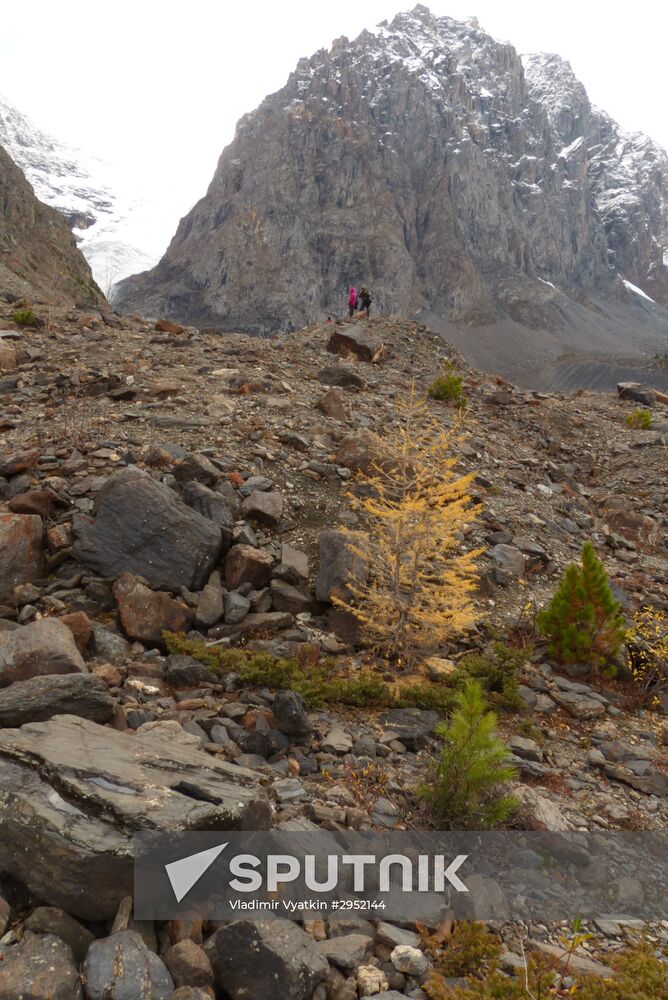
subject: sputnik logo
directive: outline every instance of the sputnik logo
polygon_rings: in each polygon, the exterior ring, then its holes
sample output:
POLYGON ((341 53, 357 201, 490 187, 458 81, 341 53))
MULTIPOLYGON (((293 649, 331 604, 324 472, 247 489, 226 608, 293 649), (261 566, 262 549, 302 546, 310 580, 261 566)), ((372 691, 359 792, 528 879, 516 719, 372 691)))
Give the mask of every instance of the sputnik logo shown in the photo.
POLYGON ((164 865, 177 901, 180 902, 212 865, 228 844, 227 842, 220 845, 164 865))
MULTIPOLYGON (((317 857, 309 853, 301 859, 293 855, 269 853, 266 857, 266 875, 261 874, 262 861, 255 855, 242 853, 232 856, 229 866, 230 874, 235 877, 228 884, 235 893, 255 893, 263 889, 270 894, 278 891, 287 883, 303 880, 306 889, 316 892, 334 892, 339 884, 340 865, 347 867, 354 877, 353 890, 362 893, 366 888, 365 870, 377 871, 379 892, 389 892, 392 888, 392 872, 398 869, 401 874, 400 891, 405 892, 444 892, 446 882, 459 893, 468 893, 468 888, 456 873, 469 855, 458 855, 447 867, 444 855, 419 855, 417 869, 417 887, 414 881, 413 861, 404 854, 385 855, 379 859, 374 855, 328 855, 327 860, 327 876, 323 882, 316 874, 317 857)), ((218 858, 229 842, 164 865, 177 902, 182 900, 218 858)))

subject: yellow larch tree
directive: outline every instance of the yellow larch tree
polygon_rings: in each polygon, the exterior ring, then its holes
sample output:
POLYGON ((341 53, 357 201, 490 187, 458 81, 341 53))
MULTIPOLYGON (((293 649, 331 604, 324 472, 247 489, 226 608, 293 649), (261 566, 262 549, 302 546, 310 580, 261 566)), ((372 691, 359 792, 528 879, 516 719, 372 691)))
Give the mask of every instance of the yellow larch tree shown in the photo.
POLYGON ((477 585, 476 560, 482 550, 464 551, 464 531, 479 512, 468 493, 473 476, 457 474, 455 445, 461 437, 461 425, 446 427, 429 411, 426 399, 417 397, 414 388, 406 401, 398 404, 399 423, 389 428, 382 438, 386 458, 374 464, 369 474, 358 474, 350 501, 361 517, 363 533, 350 532, 349 548, 368 563, 369 575, 366 585, 349 582, 350 600, 335 599, 336 604, 350 612, 359 621, 364 638, 381 654, 401 665, 408 666, 473 625, 476 615, 472 595, 477 585))

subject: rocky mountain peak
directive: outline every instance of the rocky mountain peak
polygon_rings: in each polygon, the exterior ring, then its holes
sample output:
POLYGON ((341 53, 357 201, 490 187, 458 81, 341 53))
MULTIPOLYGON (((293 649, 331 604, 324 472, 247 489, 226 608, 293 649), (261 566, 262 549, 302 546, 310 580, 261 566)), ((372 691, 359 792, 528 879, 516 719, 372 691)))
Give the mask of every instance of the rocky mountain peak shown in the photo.
MULTIPOLYGON (((421 5, 348 41, 344 38, 300 61, 285 86, 240 120, 234 141, 223 153, 206 196, 184 218, 158 267, 121 283, 116 302, 123 309, 266 336, 342 310, 348 285, 373 284, 375 309, 406 315, 420 310, 456 341, 451 327, 512 325, 525 351, 542 351, 551 356, 574 346, 611 353, 662 347, 668 330, 668 268, 662 258, 667 246, 668 159, 655 143, 626 135, 607 115, 594 109, 568 63, 552 54, 521 58, 511 44, 493 39, 475 21, 436 16, 421 5), (536 329, 548 331, 552 340, 535 338, 536 329), (628 328, 634 329, 635 344, 628 345, 628 328)), ((491 361, 502 368, 505 345, 491 361)))

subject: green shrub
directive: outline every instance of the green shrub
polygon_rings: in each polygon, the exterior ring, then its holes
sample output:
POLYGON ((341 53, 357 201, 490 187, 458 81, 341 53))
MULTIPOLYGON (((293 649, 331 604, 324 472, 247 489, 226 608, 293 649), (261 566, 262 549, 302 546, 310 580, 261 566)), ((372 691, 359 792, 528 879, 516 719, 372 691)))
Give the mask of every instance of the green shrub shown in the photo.
POLYGON ((515 712, 523 710, 526 706, 518 692, 518 673, 530 654, 530 650, 518 650, 508 646, 501 642, 495 642, 486 654, 468 653, 458 662, 458 672, 460 676, 460 687, 469 677, 479 681, 493 706, 507 711, 515 712))
POLYGON ((616 956, 606 957, 617 973, 616 978, 603 980, 599 977, 579 977, 576 995, 580 1000, 668 1000, 668 965, 665 960, 657 956, 649 944, 642 943, 616 956))
POLYGON ((453 403, 459 406, 465 406, 467 401, 463 394, 463 376, 450 373, 438 377, 432 382, 428 389, 428 396, 432 399, 445 402, 453 403))
POLYGON ((36 326, 38 321, 35 312, 30 308, 19 308, 12 314, 12 318, 15 323, 20 326, 36 326))
POLYGON ((496 715, 488 710, 481 683, 470 678, 456 697, 456 707, 447 726, 443 725, 436 732, 443 738, 444 744, 440 757, 432 764, 429 782, 420 788, 420 794, 431 806, 446 828, 467 827, 477 829, 492 829, 507 820, 514 810, 516 804, 513 798, 503 794, 503 784, 516 777, 515 769, 508 763, 508 752, 496 734, 496 715))
POLYGON ((600 667, 618 652, 625 635, 625 623, 619 612, 621 606, 613 597, 607 573, 603 564, 598 558, 591 542, 586 542, 582 548, 581 563, 568 565, 550 604, 537 615, 537 624, 542 634, 550 640, 549 652, 552 657, 565 664, 582 663, 594 667, 600 667))
POLYGON ((606 978, 596 975, 579 975, 569 972, 569 978, 574 982, 567 992, 553 992, 560 979, 547 960, 532 956, 528 957, 526 970, 520 970, 512 976, 503 975, 495 966, 494 960, 486 973, 480 968, 469 974, 463 986, 448 986, 439 963, 423 988, 431 1000, 527 1000, 532 997, 536 1000, 548 1000, 557 996, 573 996, 580 1000, 668 1000, 668 965, 647 943, 641 943, 619 954, 606 955, 605 960, 616 972, 615 978, 606 978))
POLYGON ((371 671, 363 671, 352 677, 338 674, 333 663, 302 665, 295 659, 280 658, 267 654, 238 649, 224 649, 172 633, 164 633, 168 651, 192 656, 217 673, 237 673, 242 683, 250 686, 294 690, 301 694, 309 706, 314 708, 334 704, 356 707, 413 707, 434 709, 444 716, 454 704, 454 691, 440 685, 427 682, 420 682, 402 687, 392 687, 371 671))
POLYGON ((437 711, 442 716, 448 716, 457 702, 457 694, 471 678, 478 680, 494 706, 509 711, 519 710, 525 706, 518 694, 517 672, 528 654, 495 642, 488 655, 467 654, 460 662, 456 671, 437 682, 419 681, 403 684, 389 684, 369 670, 352 677, 337 674, 334 661, 306 663, 242 649, 223 648, 173 633, 165 633, 165 641, 169 652, 190 655, 217 673, 237 673, 243 683, 249 686, 290 689, 298 691, 312 707, 337 704, 359 707, 412 707, 437 711))
POLYGON ((626 416, 626 424, 633 429, 640 429, 645 430, 651 427, 653 419, 652 414, 649 410, 643 409, 637 409, 626 416))

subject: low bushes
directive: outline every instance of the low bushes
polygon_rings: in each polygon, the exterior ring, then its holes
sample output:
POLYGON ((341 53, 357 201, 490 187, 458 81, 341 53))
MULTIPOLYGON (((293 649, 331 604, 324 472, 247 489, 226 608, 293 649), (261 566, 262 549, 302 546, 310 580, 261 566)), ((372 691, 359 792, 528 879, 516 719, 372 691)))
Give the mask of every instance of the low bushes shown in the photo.
POLYGON ((237 673, 242 684, 258 687, 291 689, 300 693, 311 708, 334 704, 358 707, 412 707, 435 710, 446 717, 457 703, 458 692, 472 679, 476 679, 494 704, 511 711, 521 708, 523 704, 517 693, 517 672, 526 655, 497 643, 493 645, 489 656, 470 654, 463 657, 454 673, 437 682, 414 680, 403 683, 389 684, 371 669, 350 676, 342 673, 332 660, 321 662, 282 658, 249 650, 222 648, 172 633, 165 633, 164 639, 169 652, 190 655, 218 674, 237 673))

